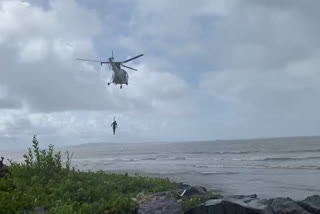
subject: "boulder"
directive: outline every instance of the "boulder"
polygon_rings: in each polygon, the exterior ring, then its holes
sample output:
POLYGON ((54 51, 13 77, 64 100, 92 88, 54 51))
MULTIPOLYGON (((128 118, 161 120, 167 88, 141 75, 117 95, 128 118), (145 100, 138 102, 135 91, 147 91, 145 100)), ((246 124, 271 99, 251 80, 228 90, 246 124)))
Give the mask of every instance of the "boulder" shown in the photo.
POLYGON ((223 202, 222 204, 223 199, 211 199, 213 200, 209 200, 202 204, 194 208, 190 209, 185 212, 185 214, 210 214, 212 213, 217 214, 224 214, 224 209, 223 202))
POLYGON ((202 204, 185 212, 187 214, 210 214, 214 213, 215 214, 274 214, 267 200, 262 200, 258 199, 253 195, 249 196, 236 196, 223 199, 219 199, 209 200, 202 204))
POLYGON ((145 194, 141 192, 134 198, 131 199, 141 204, 144 204, 156 201, 157 200, 168 198, 169 198, 170 194, 168 191, 163 191, 165 192, 160 192, 152 194, 145 194))
POLYGON ((255 199, 251 199, 247 198, 244 200, 232 200, 228 199, 223 201, 224 209, 224 213, 229 214, 273 214, 273 212, 266 200, 255 199))
POLYGON ((9 171, 9 170, 8 166, 2 163, 0 166, 0 178, 2 178, 6 176, 6 175, 9 171))
POLYGON ((244 198, 249 199, 253 199, 257 198, 257 195, 256 194, 253 194, 249 195, 233 195, 228 197, 228 198, 237 199, 246 199, 244 198))
POLYGON ((310 212, 309 212, 300 206, 299 207, 298 203, 289 198, 275 198, 270 200, 270 205, 275 213, 278 214, 310 214, 310 212))
POLYGON ((176 186, 177 189, 186 189, 190 187, 191 186, 186 184, 179 182, 181 183, 177 183, 176 186))
MULTIPOLYGON (((46 213, 46 209, 43 207, 33 207, 35 208, 31 209, 33 214, 45 214, 46 213)), ((23 213, 30 214, 30 210, 28 209, 27 209, 23 211, 23 213)))
POLYGON ((138 214, 183 214, 183 211, 180 205, 173 199, 161 199, 159 200, 153 201, 149 203, 146 203, 140 204, 138 212, 138 214))
POLYGON ((45 214, 46 212, 45 208, 43 207, 36 207, 33 209, 33 213, 36 214, 45 214))
POLYGON ((197 197, 195 196, 199 197, 208 195, 207 194, 207 190, 203 187, 199 186, 191 186, 186 189, 186 190, 182 192, 181 196, 190 197, 197 197))
POLYGON ((166 191, 162 192, 159 192, 154 194, 155 196, 160 197, 167 197, 169 193, 166 191))
POLYGON ((320 196, 318 195, 313 195, 308 197, 302 201, 298 202, 298 204, 306 210, 311 213, 318 214, 320 214, 320 196))

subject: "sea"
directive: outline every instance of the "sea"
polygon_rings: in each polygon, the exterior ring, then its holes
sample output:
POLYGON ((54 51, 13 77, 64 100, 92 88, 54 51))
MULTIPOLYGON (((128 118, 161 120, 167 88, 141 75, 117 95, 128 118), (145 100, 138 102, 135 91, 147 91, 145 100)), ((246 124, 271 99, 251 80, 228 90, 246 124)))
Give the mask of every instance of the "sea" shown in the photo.
POLYGON ((292 137, 288 138, 257 139, 237 140, 220 140, 201 142, 152 143, 93 143, 67 147, 63 148, 72 153, 72 165, 77 169, 84 171, 106 171, 116 173, 128 173, 132 175, 136 174, 147 176, 168 178, 174 181, 194 185, 203 186, 210 190, 215 190, 224 195, 238 195, 257 194, 259 198, 289 197, 295 200, 301 200, 311 195, 320 194, 320 137, 292 137))

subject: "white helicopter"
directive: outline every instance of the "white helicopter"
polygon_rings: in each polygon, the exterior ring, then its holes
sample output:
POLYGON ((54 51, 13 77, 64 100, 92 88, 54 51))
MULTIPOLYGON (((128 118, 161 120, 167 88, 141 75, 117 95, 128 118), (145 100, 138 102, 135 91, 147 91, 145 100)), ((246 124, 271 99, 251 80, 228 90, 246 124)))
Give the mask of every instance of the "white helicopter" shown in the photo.
POLYGON ((110 83, 116 84, 114 85, 120 84, 120 88, 122 89, 122 85, 124 84, 128 85, 128 79, 129 77, 127 72, 123 69, 121 69, 121 65, 122 66, 129 69, 137 71, 137 69, 133 68, 123 64, 143 56, 143 54, 141 54, 131 58, 124 61, 117 62, 113 61, 114 59, 113 54, 113 50, 112 53, 112 58, 111 56, 108 60, 110 61, 101 61, 86 59, 75 59, 78 60, 93 62, 98 62, 102 65, 101 66, 104 64, 110 64, 113 71, 112 78, 110 82, 108 82, 108 85, 112 84, 110 83))

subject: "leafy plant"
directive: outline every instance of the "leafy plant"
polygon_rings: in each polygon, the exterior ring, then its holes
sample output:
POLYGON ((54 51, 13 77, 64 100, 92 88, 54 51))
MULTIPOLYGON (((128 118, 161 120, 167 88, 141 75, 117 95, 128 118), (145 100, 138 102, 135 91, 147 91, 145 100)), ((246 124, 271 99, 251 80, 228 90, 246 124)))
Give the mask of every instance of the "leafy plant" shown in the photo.
POLYGON ((204 202, 206 200, 196 197, 194 198, 183 198, 181 202, 180 203, 181 206, 184 211, 185 211, 197 206, 198 205, 204 202))
POLYGON ((126 174, 108 174, 101 171, 97 172, 81 172, 71 168, 71 163, 72 155, 66 154, 66 162, 62 161, 61 152, 54 152, 54 145, 49 145, 47 150, 40 150, 38 139, 34 135, 32 143, 32 149, 29 148, 27 154, 23 155, 24 159, 24 163, 16 163, 11 161, 7 175, 0 180, 0 214, 21 213, 25 210, 31 210, 35 207, 45 207, 48 213, 62 214, 75 213, 130 213, 139 207, 137 203, 131 199, 141 192, 151 193, 168 190, 176 185, 167 179, 142 177, 138 175, 131 177, 126 174))
POLYGON ((181 206, 184 211, 186 211, 199 205, 202 203, 203 203, 209 199, 216 199, 223 198, 221 197, 223 196, 218 193, 213 191, 209 191, 206 196, 198 197, 197 196, 189 198, 187 197, 183 197, 180 203, 181 206))

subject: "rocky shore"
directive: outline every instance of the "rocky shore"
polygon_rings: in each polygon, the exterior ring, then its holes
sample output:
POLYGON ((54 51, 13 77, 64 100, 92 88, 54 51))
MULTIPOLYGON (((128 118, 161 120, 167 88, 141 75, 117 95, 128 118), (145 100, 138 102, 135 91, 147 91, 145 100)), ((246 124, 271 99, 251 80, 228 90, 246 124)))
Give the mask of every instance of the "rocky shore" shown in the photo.
MULTIPOLYGON (((202 203, 194 207, 184 211, 181 205, 182 198, 178 199, 172 197, 168 197, 169 192, 163 192, 151 195, 146 195, 140 194, 134 199, 140 203, 139 208, 130 214, 320 214, 320 195, 315 195, 311 196, 301 201, 295 201, 289 198, 260 199, 255 195, 236 195, 225 198, 215 198, 209 199, 202 203)), ((200 192, 202 195, 202 187, 190 187, 186 192, 190 196, 181 196, 193 198, 198 197, 200 192)), ((42 207, 36 207, 33 211, 34 214, 46 214, 46 209, 42 207)))
POLYGON ((180 184, 180 188, 176 189, 180 193, 175 197, 169 197, 167 192, 156 194, 149 196, 140 198, 138 214, 214 214, 320 214, 320 195, 315 195, 311 196, 301 201, 295 201, 289 198, 259 199, 256 194, 250 195, 237 195, 225 197, 218 194, 212 194, 202 187, 196 187, 180 184), (192 201, 192 199, 200 200, 205 199, 205 201, 185 211, 181 205, 183 199, 188 199, 192 201), (147 198, 150 200, 143 200, 147 198))

